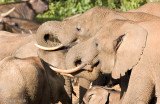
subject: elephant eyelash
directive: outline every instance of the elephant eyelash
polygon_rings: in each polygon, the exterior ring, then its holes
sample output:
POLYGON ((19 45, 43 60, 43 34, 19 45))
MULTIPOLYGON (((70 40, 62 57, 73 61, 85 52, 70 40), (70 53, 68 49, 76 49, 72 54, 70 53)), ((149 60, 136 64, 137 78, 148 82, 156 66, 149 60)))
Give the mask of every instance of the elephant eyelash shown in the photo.
POLYGON ((88 99, 88 103, 92 97, 92 95, 93 95, 95 94, 91 94, 88 99))
POLYGON ((78 31, 82 30, 80 28, 76 28, 77 32, 78 31))
POLYGON ((116 46, 115 44, 114 50, 117 51, 123 40, 123 38, 125 35, 126 34, 122 35, 119 37, 117 37, 119 38, 115 40, 116 42, 116 46))
POLYGON ((98 43, 95 43, 95 46, 98 47, 98 43))

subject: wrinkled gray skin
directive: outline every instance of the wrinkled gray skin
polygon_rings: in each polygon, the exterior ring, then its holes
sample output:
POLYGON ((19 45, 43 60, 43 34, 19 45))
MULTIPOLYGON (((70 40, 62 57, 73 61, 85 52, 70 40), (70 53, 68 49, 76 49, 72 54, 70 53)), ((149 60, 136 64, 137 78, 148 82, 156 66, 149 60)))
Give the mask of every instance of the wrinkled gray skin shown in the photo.
POLYGON ((83 99, 85 103, 86 104, 119 104, 120 96, 120 92, 113 89, 110 89, 104 88, 100 86, 94 86, 88 90, 85 95, 83 99))
POLYGON ((53 103, 54 104, 59 101, 63 104, 69 104, 70 99, 66 92, 64 87, 65 81, 65 80, 62 76, 51 70, 47 67, 45 67, 45 62, 42 66, 40 59, 37 57, 31 57, 20 59, 22 58, 12 57, 8 57, 1 61, 0 62, 0 100, 1 98, 0 104, 6 104, 12 103, 9 101, 13 101, 17 104, 49 104, 53 103))
MULTIPOLYGON (((38 55, 37 53, 38 49, 35 45, 34 34, 30 35, 10 33, 9 32, 1 31, 0 34, 0 50, 4 50, 2 51, 0 51, 0 60, 2 60, 6 57, 11 56, 19 58, 22 58, 21 61, 25 58, 30 57, 37 57, 38 55)), ((52 52, 52 58, 54 58, 55 59, 53 63, 60 68, 64 68, 65 64, 61 63, 64 61, 63 58, 64 56, 62 51, 52 52)), ((70 78, 64 76, 65 82, 65 86, 64 86, 67 93, 70 98, 70 100, 65 100, 68 101, 70 104, 71 100, 71 94, 72 92, 70 78)), ((43 52, 43 57, 45 57, 47 56, 46 54, 50 55, 48 54, 50 53, 46 51, 44 55, 44 52, 39 51, 39 57, 43 52)), ((48 68, 48 65, 45 64, 44 68, 47 70, 46 68, 48 68)), ((46 58, 42 58, 44 59, 46 58)), ((50 70, 49 72, 51 72, 50 70)))
MULTIPOLYGON (((154 20, 159 19, 159 18, 148 14, 142 13, 138 13, 122 12, 116 11, 112 9, 105 8, 99 7, 95 7, 91 9, 82 14, 79 14, 68 18, 61 22, 59 21, 50 21, 45 23, 41 25, 37 32, 36 37, 37 43, 40 45, 48 47, 53 46, 55 46, 55 44, 53 44, 54 40, 58 38, 58 41, 67 47, 70 47, 76 44, 77 43, 84 41, 90 38, 95 35, 100 28, 104 26, 103 25, 108 23, 110 20, 117 19, 123 19, 127 18, 127 19, 135 21, 154 20)), ((86 71, 82 71, 72 74, 75 75, 77 77, 83 77, 89 80, 85 87, 83 88, 87 88, 89 84, 89 82, 94 80, 97 79, 100 71, 97 71, 100 69, 90 72, 86 71)), ((121 84, 127 83, 126 78, 122 78, 122 80, 121 84)), ((67 68, 73 68, 72 65, 68 65, 67 68)), ((126 86, 123 88, 121 88, 125 91, 127 87, 126 86)))
POLYGON ((3 13, 4 13, 15 7, 15 9, 10 15, 9 13, 9 17, 16 18, 31 20, 33 20, 35 18, 36 14, 41 13, 43 13, 48 10, 48 4, 46 0, 29 0, 25 2, 9 3, 5 4, 1 4, 0 7, 0 14, 3 13))
MULTIPOLYGON (((72 47, 68 52, 66 57, 66 61, 71 66, 75 67, 74 63, 76 62, 78 56, 82 63, 91 64, 96 55, 100 62, 99 67, 100 65, 100 71, 104 73, 111 73, 114 79, 123 78, 123 76, 127 78, 126 75, 129 69, 131 73, 128 86, 127 84, 124 90, 127 90, 125 96, 122 95, 123 89, 121 93, 122 98, 121 103, 124 104, 129 104, 140 103, 144 104, 149 103, 154 96, 158 97, 157 98, 157 103, 160 103, 159 93, 160 95, 160 84, 159 86, 160 77, 156 74, 160 73, 159 69, 160 55, 160 48, 158 44, 160 40, 159 35, 160 33, 159 28, 160 24, 160 20, 152 21, 135 22, 126 20, 113 20, 103 27, 95 36, 84 42, 82 42, 72 47)), ((121 84, 124 85, 126 84, 121 84)))
POLYGON ((11 33, 3 31, 0 31, 0 50, 3 50, 1 51, 0 52, 0 60, 1 60, 8 56, 15 56, 16 53, 18 57, 19 55, 22 58, 33 56, 37 56, 37 49, 34 45, 35 41, 34 40, 33 35, 19 34, 11 33), (23 51, 22 49, 23 47, 23 51), (26 48, 27 47, 29 48, 26 48), (23 52, 20 52, 21 51, 23 52))

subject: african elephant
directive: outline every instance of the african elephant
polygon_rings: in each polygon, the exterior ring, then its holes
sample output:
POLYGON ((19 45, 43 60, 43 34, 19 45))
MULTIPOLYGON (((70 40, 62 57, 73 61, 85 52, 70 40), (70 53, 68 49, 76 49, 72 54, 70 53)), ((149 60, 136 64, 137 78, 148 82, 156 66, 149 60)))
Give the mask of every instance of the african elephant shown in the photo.
POLYGON ((120 92, 113 89, 104 88, 100 86, 94 86, 88 90, 85 95, 83 99, 84 99, 85 104, 119 104, 120 96, 120 92))
MULTIPOLYGON (((126 92, 125 96, 122 96, 122 104, 127 104, 142 103, 144 104, 149 103, 154 94, 157 98, 157 103, 160 103, 160 84, 159 86, 160 76, 157 74, 160 73, 159 67, 160 57, 160 45, 158 45, 160 41, 159 31, 160 21, 149 21, 137 22, 126 20, 114 20, 109 22, 103 28, 99 30, 95 36, 86 41, 80 43, 72 47, 68 52, 66 56, 66 66, 71 68, 75 68, 75 62, 79 59, 84 66, 87 64, 91 65, 95 58, 99 60, 99 63, 97 67, 100 67, 100 71, 104 73, 111 73, 113 78, 116 79, 121 78, 126 76, 126 74, 130 76, 126 77, 129 78, 129 83, 126 87, 126 92)), ((68 69, 67 72, 65 70, 61 70, 61 72, 66 73, 70 72, 74 69, 68 69)))
MULTIPOLYGON (((77 43, 84 41, 90 38, 96 34, 99 29, 103 27, 103 25, 114 19, 120 19, 124 20, 127 19, 135 21, 142 21, 155 20, 159 20, 160 18, 155 16, 144 13, 138 13, 122 12, 116 11, 112 9, 100 7, 97 6, 93 8, 85 12, 86 13, 76 15, 68 18, 63 21, 50 21, 45 23, 40 26, 35 37, 38 44, 35 45, 41 49, 50 51, 53 50, 61 49, 65 48, 69 48, 76 44, 77 43), (54 43, 55 41, 56 43, 56 44, 54 43)), ((95 79, 97 78, 92 78, 95 79)))
POLYGON ((35 21, 24 19, 14 18, 6 17, 13 12, 14 12, 15 8, 15 7, 11 9, 5 13, 2 13, 0 17, 0 24, 1 22, 0 26, 0 30, 16 33, 23 33, 21 32, 27 33, 31 33, 31 32, 35 33, 40 25, 40 24, 33 22, 35 21))
POLYGON ((30 34, 34 33, 35 34, 37 30, 40 25, 40 24, 34 22, 34 21, 22 19, 12 18, 3 18, 2 28, 0 30, 6 31, 14 33, 23 33, 30 34))
MULTIPOLYGON (((100 7, 97 6, 89 10, 82 14, 79 14, 75 16, 71 17, 68 18, 63 21, 50 21, 45 23, 41 25, 37 31, 36 38, 38 44, 37 46, 42 49, 47 50, 54 50, 71 47, 77 43, 79 43, 88 39, 95 35, 100 28, 101 28, 111 20, 116 19, 127 19, 135 21, 141 21, 156 20, 160 18, 158 17, 144 13, 138 13, 122 12, 116 11, 112 9, 100 7), (54 44, 54 41, 59 42, 59 44, 54 44)), ((84 77, 87 79, 92 81, 98 78, 98 76, 97 72, 95 72, 99 70, 95 70, 92 72, 84 71, 80 71, 73 74, 77 77, 84 77)), ((122 81, 125 82, 127 81, 122 81)), ((90 84, 85 84, 88 85, 90 84)))
POLYGON ((9 17, 14 18, 25 19, 30 20, 34 20, 37 14, 40 13, 42 14, 43 13, 49 9, 48 2, 47 0, 26 0, 24 1, 15 2, 11 3, 1 4, 0 7, 0 11, 1 9, 0 13, 4 13, 8 11, 9 10, 14 7, 15 9, 10 15, 9 13, 9 17))
POLYGON ((156 20, 160 18, 149 14, 148 14, 141 12, 122 12, 107 8, 97 6, 89 10, 82 14, 79 14, 68 18, 63 21, 49 21, 42 24, 37 31, 36 38, 39 48, 46 50, 53 50, 61 48, 64 46, 66 47, 70 47, 74 45, 75 43, 87 40, 88 39, 95 35, 97 31, 111 20, 116 19, 126 19, 136 21, 141 21, 156 20), (51 44, 55 41, 57 41, 60 43, 55 46, 55 44, 51 44))
POLYGON ((53 103, 54 104, 59 101, 63 104, 71 104, 70 99, 64 88, 65 80, 61 75, 53 71, 46 67, 44 68, 45 65, 43 65, 38 57, 19 58, 15 57, 8 57, 0 61, 0 104, 7 104, 11 103, 20 104, 49 104, 53 103))
POLYGON ((160 12, 159 14, 160 8, 160 2, 150 2, 148 3, 147 3, 140 7, 136 9, 130 10, 127 12, 143 12, 153 15, 160 17, 160 12))
MULTIPOLYGON (((37 51, 39 54, 39 58, 41 53, 42 55, 42 52, 37 50, 39 49, 34 45, 37 42, 34 39, 34 34, 30 35, 23 34, 19 34, 11 33, 3 31, 0 31, 0 50, 3 50, 1 51, 0 52, 0 60, 2 60, 6 57, 11 56, 19 58, 21 58, 21 60, 22 60, 29 57, 38 57, 37 51)), ((53 60, 55 64, 54 65, 58 66, 60 68, 65 68, 61 66, 65 66, 65 64, 61 63, 65 60, 62 61, 63 57, 64 56, 62 51, 58 51, 56 52, 52 52, 52 55, 55 60, 53 60)), ((70 98, 70 103, 71 101, 72 88, 71 85, 70 78, 69 78, 65 76, 64 77, 65 81, 65 85, 64 86, 67 93, 70 98)), ((47 54, 47 50, 45 54, 43 57, 47 57, 47 55, 49 52, 47 54)), ((46 63, 44 67, 46 70, 47 66, 46 63)), ((44 55, 44 52, 43 53, 44 55)))

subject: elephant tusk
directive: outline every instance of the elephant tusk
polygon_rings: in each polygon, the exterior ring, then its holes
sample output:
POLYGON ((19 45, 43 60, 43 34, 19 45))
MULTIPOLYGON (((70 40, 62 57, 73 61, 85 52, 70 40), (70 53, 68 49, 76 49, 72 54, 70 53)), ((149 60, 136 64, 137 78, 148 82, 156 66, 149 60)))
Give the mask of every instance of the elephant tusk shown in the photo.
POLYGON ((83 63, 82 64, 78 66, 75 68, 68 70, 59 69, 52 66, 49 67, 56 72, 61 73, 68 74, 76 72, 80 70, 87 65, 83 63))
POLYGON ((72 77, 73 79, 74 76, 70 74, 68 74, 60 73, 60 74, 68 77, 72 77))
POLYGON ((4 17, 8 15, 15 10, 15 6, 14 8, 10 9, 8 12, 4 13, 1 14, 1 17, 4 17))
POLYGON ((46 47, 36 44, 35 45, 35 46, 43 50, 49 50, 47 51, 51 50, 50 51, 59 49, 63 47, 63 44, 61 44, 55 47, 46 47))
POLYGON ((7 12, 6 13, 2 13, 0 18, 0 22, 2 22, 4 17, 5 17, 15 10, 15 7, 11 9, 7 12))

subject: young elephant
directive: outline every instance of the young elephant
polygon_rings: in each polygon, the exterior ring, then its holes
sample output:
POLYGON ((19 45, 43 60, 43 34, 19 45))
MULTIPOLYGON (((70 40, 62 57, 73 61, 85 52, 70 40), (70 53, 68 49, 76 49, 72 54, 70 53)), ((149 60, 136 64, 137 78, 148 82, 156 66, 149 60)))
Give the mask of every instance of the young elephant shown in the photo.
MULTIPOLYGON (((41 57, 40 54, 44 53, 43 54, 44 60, 47 61, 46 59, 50 59, 46 57, 50 57, 53 58, 52 61, 53 65, 59 68, 65 68, 64 58, 62 57, 65 57, 63 50, 59 51, 56 51, 52 52, 52 56, 48 56, 50 55, 50 52, 44 51, 42 52, 38 51, 38 50, 35 46, 34 34, 31 35, 10 33, 9 32, 1 31, 0 34, 0 60, 4 59, 6 57, 11 56, 19 58, 36 57, 38 57, 37 51, 39 52, 39 57, 41 57)), ((65 81, 65 85, 64 86, 67 93, 70 98, 70 103, 71 101, 72 88, 70 82, 70 78, 68 78, 64 76, 65 81)), ((45 66, 43 66, 45 69, 49 67, 48 66, 46 63, 45 66)), ((21 60, 23 60, 22 58, 21 60)), ((51 73, 53 73, 52 71, 51 73)))
MULTIPOLYGON (((114 19, 123 19, 121 20, 127 19, 135 21, 141 21, 158 20, 159 18, 155 16, 144 13, 138 13, 122 12, 116 11, 112 9, 99 7, 95 7, 91 9, 82 14, 79 14, 75 16, 68 18, 63 21, 50 21, 45 23, 41 25, 37 31, 36 38, 38 44, 37 46, 42 49, 47 50, 55 50, 67 47, 71 47, 76 44, 89 39, 94 36, 97 32, 101 28, 110 21, 114 19), (55 44, 53 43, 57 41, 60 44, 55 44)), ((100 72, 97 67, 97 70, 89 71, 79 71, 73 74, 74 75, 78 77, 84 77, 89 80, 93 81, 93 80, 97 79, 100 72)), ((72 68, 75 66, 73 66, 69 64, 67 68, 72 68)), ((79 55, 75 53, 74 53, 72 57, 75 55, 79 55)), ((85 56, 90 58, 89 54, 85 56)), ((125 91, 127 87, 125 85, 124 91, 125 91)), ((128 82, 126 80, 122 82, 128 82)), ((88 85, 90 84, 85 84, 88 85)))
POLYGON ((37 57, 31 57, 20 59, 22 58, 12 57, 8 57, 0 61, 0 104, 7 104, 11 103, 20 104, 49 104, 53 103, 54 104, 59 101, 63 102, 62 103, 62 104, 66 104, 70 103, 70 100, 64 88, 65 80, 62 76, 58 74, 46 67, 44 68, 39 58, 37 57))
POLYGON ((54 21, 50 21, 46 22, 40 26, 40 27, 37 31, 36 41, 37 40, 39 45, 44 47, 39 47, 42 49, 46 49, 51 50, 51 47, 53 50, 61 48, 62 46, 69 47, 75 45, 73 44, 81 42, 87 40, 96 34, 99 29, 101 28, 111 20, 116 19, 126 19, 136 21, 143 21, 156 20, 160 18, 146 13, 140 12, 140 10, 133 12, 122 12, 107 8, 101 7, 95 6, 97 7, 92 8, 84 13, 83 14, 79 14, 65 19, 65 20, 60 22, 54 21), (59 44, 55 45, 56 44, 52 44, 54 41, 55 40, 59 41, 59 44))
POLYGON ((104 73, 111 73, 113 78, 117 79, 125 77, 127 72, 130 70, 130 77, 128 86, 126 86, 127 91, 122 100, 122 104, 128 104, 141 103, 145 104, 150 102, 154 94, 157 98, 157 103, 160 103, 160 86, 159 84, 160 80, 160 76, 157 74, 160 73, 159 67, 160 59, 160 45, 158 45, 160 41, 160 33, 159 28, 160 24, 160 20, 154 21, 135 22, 126 20, 113 20, 106 25, 99 31, 98 31, 96 35, 90 39, 84 42, 78 44, 71 48, 68 52, 66 58, 66 64, 68 61, 68 65, 74 65, 76 61, 80 59, 82 64, 89 64, 93 65, 92 62, 96 56, 99 60, 100 71, 104 73))
POLYGON ((109 89, 98 86, 94 86, 88 90, 85 95, 83 99, 85 103, 86 104, 119 104, 120 96, 120 92, 113 89, 109 89))

